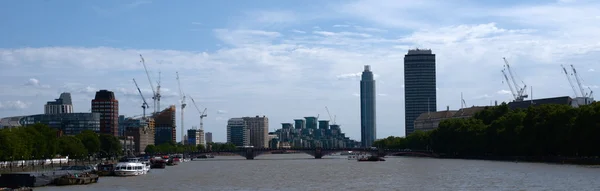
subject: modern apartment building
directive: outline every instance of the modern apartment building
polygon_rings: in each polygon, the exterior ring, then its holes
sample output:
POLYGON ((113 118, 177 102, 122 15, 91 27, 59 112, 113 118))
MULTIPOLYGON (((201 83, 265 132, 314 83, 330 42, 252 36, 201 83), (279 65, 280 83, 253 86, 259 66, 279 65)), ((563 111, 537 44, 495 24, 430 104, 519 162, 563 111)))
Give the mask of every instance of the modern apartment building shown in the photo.
POLYGON ((268 128, 269 127, 268 118, 265 116, 259 117, 261 116, 256 116, 254 117, 243 117, 244 120, 246 125, 250 132, 250 146, 254 146, 256 148, 267 148, 269 147, 269 143, 268 134, 269 133, 268 128))
POLYGON ((360 84, 360 97, 361 119, 361 146, 364 148, 370 147, 376 139, 376 89, 374 77, 369 65, 366 65, 363 72, 362 72, 360 84))
POLYGON ((101 90, 95 93, 95 97, 91 102, 91 107, 92 113, 100 113, 100 133, 106 134, 110 134, 115 136, 119 136, 119 128, 118 124, 119 118, 119 103, 112 91, 105 90, 101 90))
POLYGON ((405 106, 405 135, 408 135, 415 131, 414 124, 415 120, 423 113, 430 112, 435 112, 437 107, 436 75, 436 61, 435 56, 430 49, 410 49, 404 58, 404 78, 405 106))
POLYGON ((71 94, 66 92, 60 94, 59 98, 54 101, 50 101, 45 104, 44 110, 44 114, 52 114, 69 113, 73 113, 73 107, 72 103, 71 94))
POLYGON ((233 144, 237 146, 249 146, 250 144, 250 131, 246 124, 245 120, 242 118, 232 118, 228 120, 227 127, 227 142, 233 144))

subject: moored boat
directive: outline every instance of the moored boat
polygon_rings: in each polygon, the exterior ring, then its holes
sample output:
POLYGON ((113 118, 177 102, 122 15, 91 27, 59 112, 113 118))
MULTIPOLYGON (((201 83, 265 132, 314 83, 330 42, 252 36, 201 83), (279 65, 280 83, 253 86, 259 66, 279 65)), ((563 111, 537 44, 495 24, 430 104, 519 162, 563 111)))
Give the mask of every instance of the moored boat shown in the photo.
POLYGON ((55 180, 55 184, 58 186, 67 185, 81 185, 86 184, 97 183, 99 176, 95 174, 87 173, 81 173, 79 174, 70 174, 62 176, 55 180))
POLYGON ((110 163, 106 163, 102 164, 99 164, 98 167, 97 174, 100 176, 110 176, 114 175, 114 169, 115 165, 110 163))
POLYGON ((115 167, 114 174, 118 176, 136 176, 140 175, 147 174, 150 168, 149 164, 143 162, 138 158, 124 158, 119 161, 115 167))

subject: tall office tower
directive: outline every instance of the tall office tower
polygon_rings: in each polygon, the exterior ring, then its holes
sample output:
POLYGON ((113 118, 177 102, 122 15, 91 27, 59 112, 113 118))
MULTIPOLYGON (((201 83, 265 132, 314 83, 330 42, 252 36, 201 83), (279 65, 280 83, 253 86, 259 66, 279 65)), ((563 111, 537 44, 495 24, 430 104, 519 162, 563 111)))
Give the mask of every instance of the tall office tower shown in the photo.
POLYGON ((70 93, 64 92, 66 93, 61 93, 59 98, 54 101, 49 101, 45 106, 44 110, 44 114, 52 114, 69 113, 73 113, 73 107, 70 93))
POLYGON ((250 133, 249 129, 246 124, 245 120, 242 118, 232 118, 228 120, 227 127, 227 142, 233 144, 237 146, 249 146, 250 144, 250 133))
POLYGON ((376 138, 376 90, 374 77, 369 65, 365 65, 364 70, 361 77, 360 88, 361 121, 361 146, 366 148, 367 147, 371 147, 376 138))
POLYGON ((268 148, 269 144, 268 133, 268 118, 265 116, 259 117, 261 116, 257 116, 255 117, 243 117, 244 120, 246 125, 250 132, 250 145, 255 147, 256 148, 268 148))
POLYGON ((119 136, 119 127, 118 123, 119 119, 119 106, 118 101, 112 91, 105 90, 101 90, 95 93, 95 97, 91 103, 92 113, 100 113, 100 133, 106 134, 110 134, 115 136, 119 136))
POLYGON ((407 136, 414 132, 414 121, 420 114, 428 112, 435 112, 437 107, 436 84, 436 71, 435 56, 430 49, 426 50, 418 49, 408 51, 404 58, 404 81, 405 103, 405 135, 407 136))
POLYGON ((205 134, 205 138, 206 144, 212 143, 213 141, 212 137, 212 133, 210 132, 206 132, 205 134))

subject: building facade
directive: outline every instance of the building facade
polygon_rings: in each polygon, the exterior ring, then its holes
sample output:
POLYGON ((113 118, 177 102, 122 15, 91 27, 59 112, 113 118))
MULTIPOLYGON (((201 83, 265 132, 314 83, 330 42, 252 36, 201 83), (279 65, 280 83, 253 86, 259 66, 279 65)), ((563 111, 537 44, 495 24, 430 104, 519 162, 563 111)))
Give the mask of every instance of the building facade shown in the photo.
POLYGON ((101 115, 98 113, 62 113, 58 114, 43 114, 20 117, 19 122, 22 126, 27 126, 39 123, 47 125, 52 128, 59 130, 63 135, 76 135, 80 133, 85 130, 90 130, 99 133, 101 130, 101 115))
POLYGON ((270 132, 268 131, 269 123, 268 118, 265 116, 259 117, 261 116, 256 116, 254 117, 243 117, 244 120, 247 128, 249 129, 250 133, 250 146, 254 146, 256 148, 268 148, 269 146, 268 133, 270 132))
POLYGON ((250 144, 250 131, 246 124, 245 120, 242 118, 232 118, 228 120, 227 127, 227 142, 233 144, 237 146, 249 146, 250 144))
POLYGON ((376 89, 374 77, 369 65, 366 65, 363 72, 362 72, 360 84, 360 97, 361 119, 361 146, 366 148, 371 146, 376 139, 376 89))
POLYGON ((119 106, 118 101, 112 91, 105 90, 101 90, 95 93, 95 97, 91 103, 91 107, 92 113, 100 113, 100 133, 105 134, 110 134, 114 136, 119 136, 119 128, 118 124, 119 118, 119 106))
POLYGON ((146 147, 155 143, 155 129, 154 125, 155 125, 153 118, 140 118, 138 119, 131 119, 127 121, 131 124, 126 127, 125 136, 133 138, 134 145, 133 150, 136 154, 144 152, 146 147))
POLYGON ((54 101, 50 101, 45 104, 44 109, 44 114, 52 114, 69 113, 73 113, 73 107, 72 103, 71 94, 66 92, 60 94, 59 98, 54 101))
POLYGON ((171 106, 158 113, 154 114, 153 117, 155 121, 155 128, 157 129, 155 132, 155 145, 159 145, 165 143, 171 142, 176 142, 176 105, 171 105, 171 106))
POLYGON ((187 130, 187 143, 185 144, 194 145, 198 145, 202 144, 201 141, 200 136, 201 132, 198 130, 194 129, 191 129, 187 130))
POLYGON ((306 127, 306 123, 305 119, 294 119, 294 124, 296 125, 294 125, 296 129, 305 129, 306 127))
POLYGON ((212 133, 210 132, 206 132, 205 134, 205 138, 206 144, 212 143, 213 141, 212 133))
POLYGON ((436 74, 436 63, 435 54, 432 54, 432 50, 412 49, 404 56, 404 81, 405 103, 405 135, 408 135, 415 131, 414 124, 415 120, 423 113, 430 112, 435 112, 437 107, 436 74))

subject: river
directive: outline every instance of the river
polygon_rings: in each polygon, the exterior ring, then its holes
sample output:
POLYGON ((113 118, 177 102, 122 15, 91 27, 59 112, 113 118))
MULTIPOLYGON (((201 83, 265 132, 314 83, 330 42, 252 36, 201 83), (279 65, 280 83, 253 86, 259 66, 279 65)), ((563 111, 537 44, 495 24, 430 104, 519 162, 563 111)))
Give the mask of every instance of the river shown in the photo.
POLYGON ((403 157, 386 157, 386 162, 358 162, 342 156, 327 156, 322 159, 315 159, 305 154, 281 154, 277 155, 260 155, 254 161, 235 156, 219 156, 214 159, 191 161, 163 169, 152 169, 149 174, 135 177, 101 177, 98 183, 89 185, 60 187, 44 187, 34 189, 38 191, 77 190, 94 191, 143 191, 158 190, 162 191, 175 190, 274 190, 422 190, 600 190, 600 168, 587 166, 547 164, 539 163, 521 163, 492 161, 403 157))

